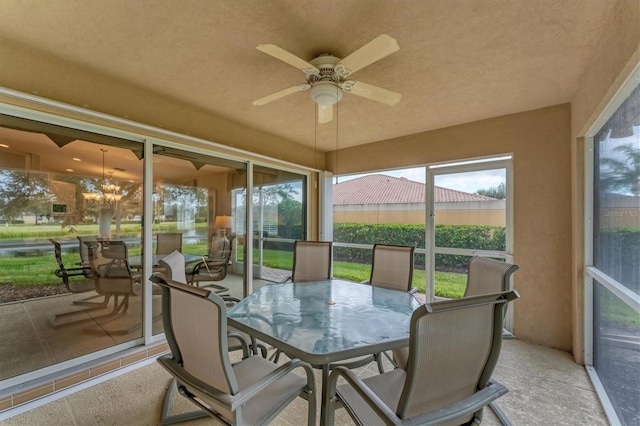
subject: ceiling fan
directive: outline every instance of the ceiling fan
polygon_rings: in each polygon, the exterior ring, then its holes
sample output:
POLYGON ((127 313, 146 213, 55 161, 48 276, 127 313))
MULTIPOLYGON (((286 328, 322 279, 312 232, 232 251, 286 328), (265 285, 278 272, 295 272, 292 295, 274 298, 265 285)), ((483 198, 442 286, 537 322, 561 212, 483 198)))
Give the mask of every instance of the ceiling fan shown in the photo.
POLYGON ((392 106, 400 101, 401 94, 349 78, 355 72, 399 50, 398 41, 386 34, 382 34, 349 55, 343 59, 327 54, 320 55, 308 62, 273 44, 259 44, 257 49, 303 71, 306 77, 306 82, 274 93, 254 101, 254 105, 260 106, 294 93, 309 90, 311 99, 317 104, 318 123, 329 123, 333 118, 333 105, 340 101, 344 93, 349 93, 392 106))

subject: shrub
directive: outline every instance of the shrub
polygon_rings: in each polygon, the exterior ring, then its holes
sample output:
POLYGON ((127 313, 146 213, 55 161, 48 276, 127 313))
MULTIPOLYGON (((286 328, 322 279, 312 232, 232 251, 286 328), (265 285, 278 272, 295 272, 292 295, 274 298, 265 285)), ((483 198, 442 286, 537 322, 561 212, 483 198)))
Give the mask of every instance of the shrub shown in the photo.
MULTIPOLYGON (((343 243, 366 244, 372 245, 381 242, 388 244, 409 245, 417 247, 425 247, 425 225, 388 224, 335 223, 334 228, 334 241, 343 243)), ((477 225, 436 225, 436 239, 435 243, 437 247, 466 248, 494 251, 504 251, 506 247, 506 232, 504 227, 477 225)), ((347 260, 367 263, 371 261, 371 251, 357 248, 334 247, 334 256, 336 260, 347 260)), ((436 255, 436 264, 440 267, 465 268, 468 262, 468 256, 436 255)), ((416 267, 424 266, 425 261, 423 253, 415 256, 416 267)))

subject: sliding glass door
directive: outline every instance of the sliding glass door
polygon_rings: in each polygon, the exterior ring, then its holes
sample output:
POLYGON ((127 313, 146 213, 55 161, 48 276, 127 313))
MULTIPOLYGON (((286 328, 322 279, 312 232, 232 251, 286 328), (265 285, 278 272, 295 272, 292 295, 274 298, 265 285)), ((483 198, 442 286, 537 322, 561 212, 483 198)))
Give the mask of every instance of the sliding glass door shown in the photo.
POLYGON ((111 289, 109 279, 94 280, 94 266, 106 270, 107 261, 90 263, 88 243, 120 241, 126 243, 130 255, 140 254, 142 239, 142 220, 143 143, 47 123, 0 115, 0 340, 4 343, 0 366, 0 382, 2 386, 14 383, 17 376, 36 377, 31 373, 38 370, 43 374, 54 371, 56 363, 66 365, 77 359, 98 352, 105 353, 122 344, 131 345, 142 336, 142 318, 141 285, 125 278, 117 283, 122 286, 117 296, 111 289))
MULTIPOLYGON (((246 187, 246 163, 225 159, 166 146, 155 145, 153 151, 152 236, 151 247, 156 259, 177 248, 185 257, 187 271, 196 273, 187 277, 188 281, 195 275, 194 283, 202 287, 220 286, 228 289, 227 294, 243 298, 244 268, 237 267, 236 260, 243 255, 244 226, 244 211, 234 207, 234 193, 243 192, 246 187), (168 246, 162 247, 157 243, 162 240, 171 241, 168 246)), ((157 294, 153 301, 153 334, 161 334, 163 330, 160 299, 157 294)), ((154 264, 154 269, 163 272, 158 266, 154 264)))
POLYGON ((249 242, 253 251, 253 266, 252 264, 254 290, 268 282, 280 282, 287 279, 291 274, 293 263, 293 247, 295 240, 307 240, 307 176, 296 173, 263 166, 254 166, 251 205, 253 221, 253 234, 249 242))

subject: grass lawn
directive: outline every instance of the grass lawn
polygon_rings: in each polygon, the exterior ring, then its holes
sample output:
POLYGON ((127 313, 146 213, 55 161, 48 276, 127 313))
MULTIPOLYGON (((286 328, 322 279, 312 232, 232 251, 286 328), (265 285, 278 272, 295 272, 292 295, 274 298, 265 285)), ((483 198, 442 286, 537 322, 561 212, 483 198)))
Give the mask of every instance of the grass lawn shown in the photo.
MULTIPOLYGON (((53 255, 48 256, 41 256, 0 259, 0 284, 10 283, 16 286, 56 285, 61 283, 61 279, 55 276, 54 272, 58 267, 53 255)), ((436 271, 436 296, 452 298, 462 297, 466 284, 466 274, 436 271)), ((357 282, 368 280, 370 274, 370 265, 366 264, 345 262, 334 262, 334 277, 357 282)), ((265 250, 263 254, 263 262, 265 266, 280 269, 291 270, 293 262, 293 252, 265 250)), ((413 286, 421 292, 425 292, 425 270, 414 270, 413 286)), ((202 255, 207 253, 207 244, 188 245, 184 247, 185 253, 202 255)), ((75 253, 63 253, 63 263, 68 267, 75 267, 79 261, 79 255, 75 253)), ((130 255, 140 254, 140 248, 133 247, 128 250, 130 255)))

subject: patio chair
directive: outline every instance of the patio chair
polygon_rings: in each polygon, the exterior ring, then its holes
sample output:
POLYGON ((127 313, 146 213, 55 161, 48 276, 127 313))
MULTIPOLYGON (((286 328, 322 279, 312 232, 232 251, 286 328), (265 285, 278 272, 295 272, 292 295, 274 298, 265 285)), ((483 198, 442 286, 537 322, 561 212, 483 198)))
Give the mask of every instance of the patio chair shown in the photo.
POLYGON ((331 279, 332 253, 332 242, 328 241, 307 241, 297 240, 294 244, 293 269, 290 279, 293 283, 326 280, 331 279))
POLYGON ((103 302, 89 302, 89 300, 102 296, 99 294, 95 294, 95 284, 91 276, 90 272, 87 272, 88 267, 77 267, 69 268, 65 267, 62 258, 62 251, 60 243, 52 239, 48 240, 54 245, 54 252, 58 268, 55 272, 56 277, 61 278, 66 288, 69 292, 74 294, 94 292, 94 294, 83 299, 73 301, 72 304, 76 305, 85 306, 83 308, 57 314, 48 322, 53 328, 74 324, 88 320, 92 320, 92 318, 85 318, 78 320, 59 323, 58 319, 68 316, 95 310, 104 309, 107 305, 109 300, 109 296, 104 296, 103 302), (71 280, 72 277, 83 277, 83 280, 71 280))
MULTIPOLYGON (((518 265, 486 258, 479 256, 475 256, 470 259, 468 266, 467 284, 463 298, 507 291, 510 289, 510 277, 515 271, 519 269, 518 265)), ((403 369, 406 368, 409 352, 407 348, 392 350, 393 358, 392 362, 398 367, 403 369)), ((509 424, 507 417, 495 403, 491 403, 490 407, 496 414, 503 424, 509 424)), ((511 333, 503 329, 503 338, 508 338, 512 337, 511 333)), ((504 306, 503 319, 506 314, 507 305, 504 306)))
POLYGON ((468 267, 467 285, 463 297, 473 296, 482 294, 493 293, 501 291, 508 291, 510 288, 510 277, 515 271, 519 269, 518 265, 508 263, 479 256, 475 256, 470 259, 468 267))
POLYGON ((86 268, 87 273, 90 274, 91 272, 90 267, 89 248, 87 244, 91 244, 99 242, 97 238, 92 236, 77 236, 79 243, 79 252, 81 261, 80 265, 86 268))
MULTIPOLYGON (((470 259, 468 266, 467 284, 463 298, 479 295, 507 291, 510 289, 510 277, 515 271, 519 269, 518 265, 503 262, 479 256, 475 256, 470 259)), ((393 350, 393 360, 396 366, 400 368, 405 368, 408 352, 406 348, 393 350)), ((506 331, 504 338, 508 338, 511 334, 506 331)))
POLYGON ((203 282, 220 281, 226 278, 227 272, 230 265, 231 249, 231 244, 225 236, 212 235, 209 250, 207 257, 202 256, 202 261, 196 263, 186 268, 187 282, 192 285, 200 287, 209 287, 213 288, 215 292, 220 293, 228 291, 227 287, 211 283, 204 285, 199 284, 203 282))
MULTIPOLYGON (((141 295, 142 289, 141 276, 133 274, 128 262, 128 250, 126 244, 122 241, 102 241, 98 243, 88 243, 90 262, 97 293, 114 297, 114 306, 110 315, 114 318, 98 323, 102 325, 128 313, 130 297, 141 295)), ((128 334, 142 325, 138 323, 129 329, 115 330, 106 330, 109 334, 116 335, 128 334)))
POLYGON ((187 284, 185 257, 180 251, 176 250, 171 253, 163 258, 159 260, 159 266, 164 270, 167 277, 172 280, 187 284))
MULTIPOLYGON (((290 281, 296 283, 310 282, 323 280, 327 280, 331 278, 332 255, 332 242, 328 241, 316 241, 296 240, 294 244, 293 267, 291 276, 285 278, 281 283, 290 281)), ((278 348, 270 358, 274 363, 278 363, 281 352, 278 348)))
MULTIPOLYGON (((178 251, 175 251, 159 261, 160 266, 166 271, 165 276, 170 279, 187 285, 185 270, 185 259, 183 254, 178 251)), ((251 341, 249 347, 256 355, 258 348, 265 359, 267 355, 267 350, 265 346, 249 335, 229 327, 228 330, 234 332, 229 339, 228 345, 229 351, 233 351, 242 349, 242 343, 234 343, 238 340, 234 335, 241 334, 245 341, 251 341)), ((228 308, 233 306, 241 300, 228 295, 220 295, 228 308)))
MULTIPOLYGON (((87 273, 88 267, 76 267, 68 268, 63 264, 62 255, 62 251, 60 243, 52 239, 48 239, 54 246, 54 252, 58 268, 55 272, 56 276, 62 279, 65 286, 70 293, 83 293, 95 290, 94 282, 91 280, 73 281, 68 279, 71 277, 78 277, 80 276, 85 277, 90 276, 90 272, 87 273)), ((83 304, 82 301, 74 301, 73 304, 83 304)))
POLYGON ((327 424, 333 425, 336 407, 343 406, 357 424, 431 425, 481 423, 484 406, 508 392, 504 386, 490 379, 499 357, 502 340, 503 309, 504 305, 520 296, 513 291, 426 304, 415 310, 411 318, 409 356, 406 369, 395 369, 387 373, 362 379, 346 368, 340 367, 333 370, 328 381, 327 404, 327 424), (339 378, 346 380, 346 384, 336 386, 339 378))
POLYGON ((165 425, 202 417, 211 416, 230 424, 268 424, 299 395, 308 400, 308 424, 315 425, 316 408, 315 381, 311 365, 295 359, 279 367, 259 356, 248 356, 248 348, 245 341, 244 358, 236 364, 231 364, 227 344, 227 322, 225 301, 212 291, 176 282, 155 274, 150 279, 163 288, 163 317, 165 334, 171 350, 171 355, 162 356, 157 360, 173 377, 164 400, 160 424, 165 425), (201 409, 194 412, 170 416, 172 395, 176 389, 201 409), (293 369, 303 369, 307 377, 294 373, 293 369))
POLYGON ((414 266, 414 255, 415 247, 411 246, 380 244, 375 244, 373 248, 371 276, 368 282, 374 286, 395 290, 415 292, 417 290, 412 288, 412 282, 414 266))
POLYGON ((156 250, 156 254, 169 254, 176 250, 180 252, 182 251, 182 238, 183 234, 178 232, 168 232, 166 233, 157 233, 156 237, 157 239, 156 250))
MULTIPOLYGON (((411 246, 382 244, 375 244, 372 253, 372 265, 370 279, 364 282, 376 287, 413 293, 418 290, 412 287, 412 281, 414 266, 414 255, 415 247, 411 246)), ((359 359, 331 365, 331 370, 340 366, 351 369, 361 367, 372 362, 376 362, 380 373, 384 373, 384 369, 382 359, 383 355, 393 363, 393 359, 385 352, 378 353, 359 359)))

